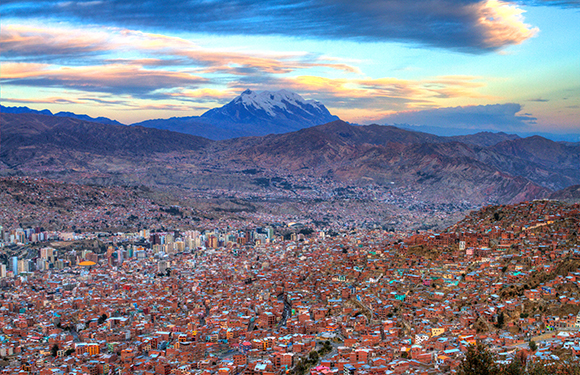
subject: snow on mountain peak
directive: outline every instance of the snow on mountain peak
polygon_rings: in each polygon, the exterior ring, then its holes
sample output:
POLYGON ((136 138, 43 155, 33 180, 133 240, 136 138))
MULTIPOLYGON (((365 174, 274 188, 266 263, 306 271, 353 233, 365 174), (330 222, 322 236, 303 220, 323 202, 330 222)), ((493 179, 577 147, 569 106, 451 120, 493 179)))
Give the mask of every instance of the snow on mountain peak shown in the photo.
POLYGON ((288 108, 287 104, 303 108, 309 105, 318 108, 320 107, 320 102, 313 100, 305 100, 298 94, 285 90, 280 90, 276 92, 265 91, 257 92, 247 89, 238 97, 233 101, 236 103, 240 103, 247 108, 252 107, 263 110, 270 116, 274 117, 277 115, 275 109, 276 107, 285 111, 291 112, 290 108, 288 108))

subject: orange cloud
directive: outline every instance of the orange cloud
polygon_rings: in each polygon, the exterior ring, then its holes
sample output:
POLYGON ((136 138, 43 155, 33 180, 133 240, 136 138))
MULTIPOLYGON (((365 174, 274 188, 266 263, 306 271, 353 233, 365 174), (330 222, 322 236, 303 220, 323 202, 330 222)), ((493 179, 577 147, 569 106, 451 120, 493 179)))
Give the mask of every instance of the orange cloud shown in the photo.
POLYGON ((345 107, 381 111, 381 115, 392 109, 403 109, 426 108, 434 106, 442 100, 464 98, 492 99, 480 93, 476 90, 486 85, 478 77, 460 76, 437 77, 432 79, 418 80, 406 80, 394 78, 364 79, 339 79, 311 76, 299 76, 299 77, 284 79, 276 82, 277 85, 287 87, 308 96, 308 92, 333 108, 345 107))
POLYGON ((237 94, 230 90, 223 90, 207 89, 203 89, 191 90, 183 90, 179 92, 171 93, 168 95, 177 98, 188 98, 206 100, 217 100, 230 99, 237 94))
POLYGON ((13 25, 7 24, 2 26, 0 33, 0 50, 5 58, 14 56, 21 57, 51 59, 49 58, 67 55, 77 55, 98 52, 105 52, 110 48, 109 33, 102 31, 91 30, 90 32, 81 32, 77 29, 58 27, 43 27, 24 25, 13 25))
POLYGON ((119 94, 124 93, 146 95, 156 90, 207 83, 208 79, 186 73, 161 70, 148 70, 136 65, 115 65, 72 67, 60 67, 56 68, 45 64, 7 63, 3 70, 1 81, 6 84, 34 86, 38 85, 52 87, 63 87, 89 91, 109 92, 119 94))
POLYGON ((192 41, 181 38, 126 29, 110 28, 105 29, 54 27, 45 27, 25 25, 8 25, 2 27, 0 49, 4 56, 48 61, 52 58, 58 57, 60 63, 68 64, 64 56, 72 60, 89 53, 95 62, 156 66, 186 66, 200 73, 221 73, 237 75, 268 74, 284 74, 298 70, 317 67, 353 73, 360 73, 359 69, 335 58, 311 56, 303 52, 268 53, 257 51, 243 53, 203 48, 192 41))

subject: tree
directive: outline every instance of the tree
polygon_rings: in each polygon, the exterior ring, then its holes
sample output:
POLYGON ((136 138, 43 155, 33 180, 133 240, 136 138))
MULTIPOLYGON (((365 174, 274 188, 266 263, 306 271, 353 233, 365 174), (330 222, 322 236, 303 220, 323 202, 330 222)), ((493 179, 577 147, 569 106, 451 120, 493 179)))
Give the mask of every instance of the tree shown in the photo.
POLYGON ((308 362, 310 362, 312 364, 316 364, 318 362, 319 356, 318 352, 316 351, 312 351, 309 353, 309 357, 308 362))
POLYGON ((526 374, 525 367, 525 365, 520 358, 521 357, 516 356, 511 362, 507 364, 500 367, 500 372, 498 372, 502 375, 522 375, 526 374))
POLYGON ((529 343, 529 347, 531 351, 535 352, 537 349, 537 345, 535 341, 533 340, 532 339, 529 343))
POLYGON ((99 325, 103 323, 107 320, 108 316, 104 313, 99 317, 98 322, 99 325))
POLYGON ((501 329, 504 326, 505 318, 503 311, 498 315, 497 322, 497 327, 501 329))
POLYGON ((57 354, 59 350, 59 346, 56 344, 54 344, 51 348, 51 354, 53 357, 57 357, 57 354))
POLYGON ((464 359, 458 368, 457 375, 494 375, 499 373, 499 369, 495 363, 495 359, 492 353, 482 344, 478 343, 477 345, 470 345, 464 359))

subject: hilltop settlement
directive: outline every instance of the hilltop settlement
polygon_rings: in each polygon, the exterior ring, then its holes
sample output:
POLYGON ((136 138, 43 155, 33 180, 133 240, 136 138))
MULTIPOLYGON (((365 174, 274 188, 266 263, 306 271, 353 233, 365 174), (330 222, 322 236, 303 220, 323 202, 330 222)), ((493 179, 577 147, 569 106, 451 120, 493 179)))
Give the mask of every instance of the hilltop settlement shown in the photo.
MULTIPOLYGON (((332 230, 305 227, 299 222, 252 227, 234 227, 232 222, 199 222, 207 228, 177 230, 142 228, 137 231, 44 230, 40 227, 26 229, 12 223, 1 228, 2 263, 0 267, 0 374, 96 374, 303 375, 366 375, 455 373, 471 343, 483 343, 504 362, 517 355, 532 360, 559 361, 580 355, 580 241, 580 205, 545 200, 489 207, 468 214, 463 220, 441 232, 418 231, 400 232, 379 228, 332 230)), ((82 220, 97 220, 96 214, 82 220)))

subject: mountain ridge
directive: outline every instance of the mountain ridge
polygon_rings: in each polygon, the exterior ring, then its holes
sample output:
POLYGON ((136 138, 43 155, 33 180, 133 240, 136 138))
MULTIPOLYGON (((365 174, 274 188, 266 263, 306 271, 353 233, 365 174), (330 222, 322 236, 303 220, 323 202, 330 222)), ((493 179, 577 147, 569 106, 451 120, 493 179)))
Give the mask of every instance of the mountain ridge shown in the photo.
POLYGON ((100 116, 95 118, 84 114, 78 114, 71 112, 63 111, 56 113, 52 113, 49 109, 39 110, 35 110, 24 106, 18 107, 7 107, 0 104, 0 113, 22 114, 25 113, 39 114, 60 117, 66 117, 73 118, 86 121, 112 125, 126 125, 119 122, 119 121, 100 116))
MULTIPOLYGON (((580 176, 570 172, 568 166, 559 167, 541 154, 552 141, 540 139, 513 139, 486 147, 463 143, 452 137, 447 138, 380 125, 355 126, 339 120, 289 133, 214 141, 181 133, 143 127, 96 124, 80 120, 35 114, 1 114, 2 147, 0 153, 3 173, 24 173, 84 182, 111 184, 117 183, 154 185, 162 188, 219 189, 247 194, 257 194, 256 188, 275 177, 286 183, 269 184, 260 194, 298 194, 294 186, 326 196, 321 187, 331 182, 337 186, 374 186, 385 194, 395 191, 406 199, 441 204, 448 202, 476 204, 503 203, 547 197, 552 191, 580 183, 580 176), (526 141, 540 144, 534 154, 517 152, 526 141), (539 166, 550 173, 530 173, 539 166), (242 170, 254 170, 253 174, 243 174, 242 170)), ((561 145, 562 160, 576 161, 576 147, 561 145)))
POLYGON ((337 120, 338 116, 333 116, 320 102, 313 100, 305 100, 298 94, 285 90, 281 90, 274 92, 267 91, 255 92, 248 89, 243 92, 224 106, 208 110, 200 116, 177 117, 165 119, 148 120, 131 125, 152 127, 197 135, 216 140, 226 139, 249 136, 261 136, 269 134, 281 134, 337 120))

